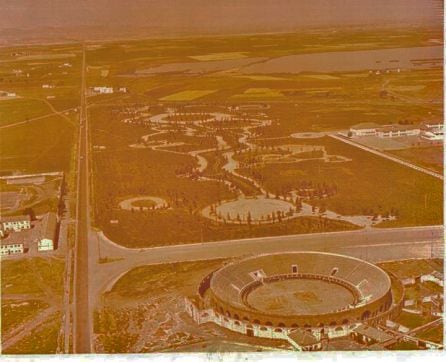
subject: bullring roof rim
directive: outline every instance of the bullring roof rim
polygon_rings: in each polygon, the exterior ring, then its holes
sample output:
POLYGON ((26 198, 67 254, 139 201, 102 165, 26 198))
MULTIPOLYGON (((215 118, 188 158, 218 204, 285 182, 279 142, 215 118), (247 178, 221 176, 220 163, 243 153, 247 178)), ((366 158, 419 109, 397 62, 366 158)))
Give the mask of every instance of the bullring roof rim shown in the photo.
POLYGON ((391 285, 392 284, 390 276, 385 270, 374 264, 368 261, 351 256, 347 255, 328 252, 316 251, 308 250, 310 251, 288 251, 284 252, 264 253, 248 256, 249 257, 238 258, 224 265, 220 268, 215 271, 211 280, 211 287, 213 284, 216 276, 221 273, 225 269, 226 269, 230 266, 244 261, 258 258, 264 256, 269 256, 289 254, 319 254, 335 256, 342 257, 361 262, 367 264, 377 270, 386 277, 387 282, 391 285))

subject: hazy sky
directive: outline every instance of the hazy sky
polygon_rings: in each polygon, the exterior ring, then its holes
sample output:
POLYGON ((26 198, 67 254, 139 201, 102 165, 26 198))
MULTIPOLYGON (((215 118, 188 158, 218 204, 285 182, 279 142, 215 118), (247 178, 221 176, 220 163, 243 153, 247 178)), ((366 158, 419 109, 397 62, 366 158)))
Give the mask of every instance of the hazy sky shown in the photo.
POLYGON ((309 26, 375 24, 383 25, 425 23, 442 24, 442 0, 0 0, 0 28, 29 28, 47 26, 110 26, 114 28, 133 26, 140 27, 161 27, 168 30, 198 31, 202 30, 215 31, 234 31, 279 30, 309 26))

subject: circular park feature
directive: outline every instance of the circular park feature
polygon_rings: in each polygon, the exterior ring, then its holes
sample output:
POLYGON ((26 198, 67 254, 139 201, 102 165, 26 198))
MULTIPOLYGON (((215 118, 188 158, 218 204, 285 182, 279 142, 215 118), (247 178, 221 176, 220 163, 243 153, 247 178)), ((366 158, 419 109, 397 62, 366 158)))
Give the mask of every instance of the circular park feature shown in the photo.
POLYGON ((263 196, 259 196, 255 198, 248 198, 242 197, 236 200, 228 201, 215 206, 208 206, 202 212, 204 216, 220 222, 246 224, 251 222, 260 223, 271 223, 283 219, 287 219, 293 217, 295 208, 292 203, 279 199, 274 199, 263 196))
POLYGON ((323 132, 302 132, 298 133, 295 133, 290 135, 290 137, 300 139, 310 139, 321 138, 325 136, 325 133, 323 132))
POLYGON ((163 199, 158 197, 150 196, 142 196, 140 197, 136 197, 127 199, 120 202, 119 205, 121 209, 132 211, 133 210, 137 211, 142 210, 149 210, 164 209, 169 207, 168 203, 163 199))

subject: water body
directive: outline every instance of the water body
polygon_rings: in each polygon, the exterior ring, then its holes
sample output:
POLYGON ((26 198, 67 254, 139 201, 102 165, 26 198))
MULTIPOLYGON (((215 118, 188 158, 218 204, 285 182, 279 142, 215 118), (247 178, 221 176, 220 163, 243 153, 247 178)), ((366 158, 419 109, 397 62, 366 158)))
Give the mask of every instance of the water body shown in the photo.
POLYGON ((443 46, 432 46, 428 47, 396 48, 388 49, 335 52, 290 55, 272 59, 260 63, 250 64, 240 70, 245 74, 291 73, 310 72, 336 72, 369 70, 402 69, 422 69, 438 67, 442 67, 443 63, 443 46))
POLYGON ((237 70, 243 74, 295 73, 306 72, 333 72, 394 69, 425 69, 443 66, 443 46, 429 46, 425 47, 399 48, 353 51, 330 52, 288 55, 276 58, 257 57, 232 60, 193 62, 171 63, 135 71, 134 76, 146 76, 170 73, 179 73, 195 75, 227 70, 237 70))
POLYGON ((168 73, 175 73, 198 74, 220 71, 241 67, 255 62, 267 60, 269 58, 263 58, 260 57, 256 58, 248 58, 229 60, 213 61, 191 62, 175 63, 165 64, 158 66, 136 71, 135 74, 141 76, 168 73))

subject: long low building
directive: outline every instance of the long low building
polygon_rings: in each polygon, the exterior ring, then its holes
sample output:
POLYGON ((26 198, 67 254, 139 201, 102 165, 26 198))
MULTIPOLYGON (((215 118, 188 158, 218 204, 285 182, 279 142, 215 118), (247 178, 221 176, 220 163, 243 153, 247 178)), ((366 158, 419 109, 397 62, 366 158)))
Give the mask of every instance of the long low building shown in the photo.
POLYGON ((376 129, 376 134, 378 137, 385 138, 401 137, 412 136, 416 136, 420 134, 420 127, 416 125, 404 125, 397 124, 393 125, 388 125, 380 127, 376 129))
POLYGON ((19 242, 15 240, 12 240, 8 238, 9 239, 3 239, 1 240, 0 251, 0 255, 4 256, 9 255, 19 254, 23 254, 25 250, 23 242, 19 242))
POLYGON ((351 125, 350 131, 353 137, 372 136, 376 135, 376 129, 382 126, 379 126, 381 125, 374 123, 370 122, 366 122, 364 123, 360 123, 356 125, 352 126, 351 125))
POLYGON ((419 136, 424 139, 432 141, 439 141, 443 140, 444 134, 444 124, 440 122, 426 122, 419 124, 395 124, 381 125, 371 122, 365 122, 350 127, 349 132, 349 136, 354 137, 376 136, 382 138, 406 137, 411 136, 419 136))
POLYGON ((3 229, 3 231, 7 233, 9 231, 19 232, 19 231, 32 228, 31 227, 31 217, 28 215, 21 215, 17 216, 1 217, 0 221, 2 225, 3 229))

